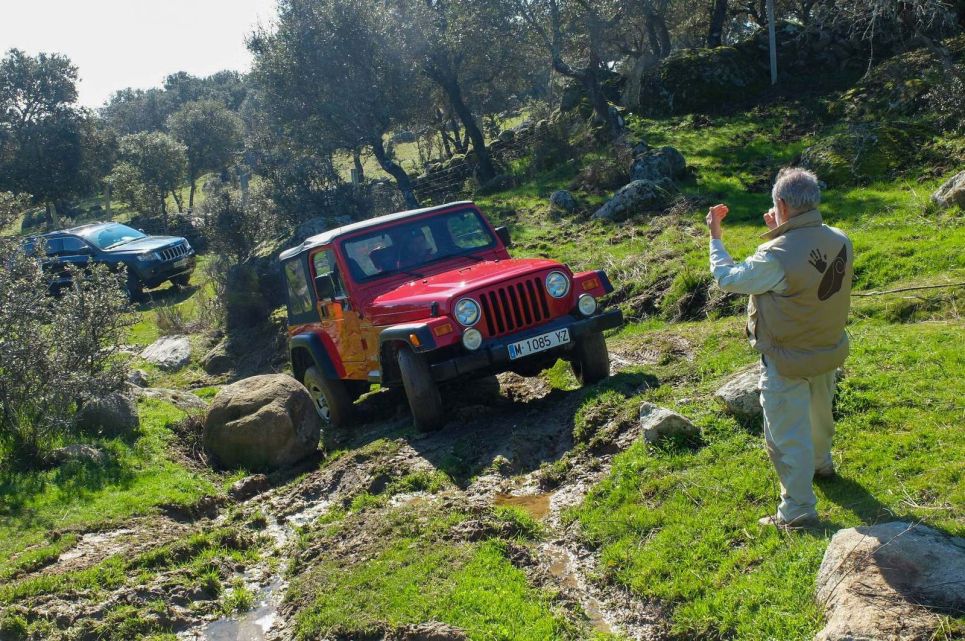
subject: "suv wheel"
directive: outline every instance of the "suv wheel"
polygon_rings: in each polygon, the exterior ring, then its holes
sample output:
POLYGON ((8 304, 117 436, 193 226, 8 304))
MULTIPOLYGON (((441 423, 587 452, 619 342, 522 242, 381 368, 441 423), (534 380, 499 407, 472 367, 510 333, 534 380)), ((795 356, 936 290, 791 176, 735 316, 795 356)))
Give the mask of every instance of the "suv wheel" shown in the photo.
POLYGON ((136 302, 142 301, 144 297, 143 288, 143 283, 132 270, 128 269, 127 281, 126 284, 128 293, 131 301, 136 302))
POLYGON ((575 375, 581 385, 590 385, 609 377, 609 355, 603 334, 599 332, 591 332, 578 340, 573 351, 571 365, 575 375))
POLYGON ((315 366, 308 368, 303 377, 303 383, 307 389, 322 423, 323 439, 326 447, 330 447, 345 436, 346 428, 351 418, 353 405, 342 380, 326 379, 315 366))
POLYGON ((170 279, 171 284, 180 288, 187 287, 190 283, 191 274, 183 274, 170 279))
POLYGON ((423 431, 432 431, 441 428, 444 423, 444 417, 441 397, 438 387, 432 378, 430 369, 424 357, 405 347, 398 351, 398 362, 403 384, 411 411, 417 428, 423 431))

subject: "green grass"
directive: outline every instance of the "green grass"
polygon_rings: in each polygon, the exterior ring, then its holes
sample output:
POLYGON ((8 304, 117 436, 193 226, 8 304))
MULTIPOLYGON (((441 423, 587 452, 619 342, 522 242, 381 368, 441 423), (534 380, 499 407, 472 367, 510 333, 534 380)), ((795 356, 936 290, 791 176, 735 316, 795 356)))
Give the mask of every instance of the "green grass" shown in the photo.
POLYGON ((51 532, 88 529, 122 520, 135 515, 151 513, 160 504, 191 505, 204 495, 220 493, 212 478, 186 469, 168 456, 173 436, 167 425, 182 419, 186 414, 166 403, 145 398, 139 404, 141 431, 134 440, 115 439, 93 442, 108 452, 111 461, 103 466, 76 463, 47 471, 19 472, 7 470, 0 474, 0 577, 35 566, 67 549, 70 539, 52 538, 51 532))
MULTIPOLYGON (((405 508, 386 513, 378 542, 365 548, 363 561, 322 548, 320 557, 292 583, 288 599, 308 602, 297 616, 297 636, 303 639, 336 636, 364 636, 385 628, 436 620, 464 629, 470 639, 517 641, 576 638, 575 629, 554 613, 550 595, 530 586, 523 572, 508 560, 505 544, 494 539, 474 544, 451 539, 446 533, 466 516, 458 513, 419 512, 405 508)), ((325 535, 336 537, 357 526, 357 521, 345 520, 325 535)))

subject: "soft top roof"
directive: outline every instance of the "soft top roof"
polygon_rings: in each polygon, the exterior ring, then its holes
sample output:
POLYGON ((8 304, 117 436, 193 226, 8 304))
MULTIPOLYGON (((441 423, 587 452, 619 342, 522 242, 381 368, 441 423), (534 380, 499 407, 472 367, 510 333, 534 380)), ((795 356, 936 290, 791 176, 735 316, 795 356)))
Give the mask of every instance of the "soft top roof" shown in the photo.
POLYGON ((329 230, 308 238, 299 245, 281 252, 279 258, 283 261, 316 247, 327 244, 339 237, 347 234, 388 223, 399 221, 437 211, 441 211, 460 206, 475 206, 472 201, 456 201, 437 206, 399 212, 381 216, 353 223, 329 230))

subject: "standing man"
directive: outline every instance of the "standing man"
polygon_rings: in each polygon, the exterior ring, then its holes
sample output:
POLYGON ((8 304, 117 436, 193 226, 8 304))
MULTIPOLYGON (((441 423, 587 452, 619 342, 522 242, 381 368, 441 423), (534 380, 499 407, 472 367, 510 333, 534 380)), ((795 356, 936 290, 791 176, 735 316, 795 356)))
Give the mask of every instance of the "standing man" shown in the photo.
POLYGON ((723 204, 711 207, 706 219, 710 232, 710 259, 712 276, 724 291, 749 295, 747 334, 752 346, 762 354, 763 371, 760 382, 766 449, 781 481, 781 500, 775 515, 760 518, 760 524, 780 527, 813 525, 817 520, 816 499, 812 486, 813 477, 831 478, 836 474, 830 452, 834 429, 832 403, 835 387, 835 370, 844 363, 850 347, 845 328, 849 312, 854 256, 851 242, 842 231, 824 224, 819 210, 820 190, 815 174, 800 168, 781 169, 772 190, 773 208, 763 216, 769 231, 761 236, 767 240, 745 261, 735 264, 723 246, 721 224, 729 209, 723 204))

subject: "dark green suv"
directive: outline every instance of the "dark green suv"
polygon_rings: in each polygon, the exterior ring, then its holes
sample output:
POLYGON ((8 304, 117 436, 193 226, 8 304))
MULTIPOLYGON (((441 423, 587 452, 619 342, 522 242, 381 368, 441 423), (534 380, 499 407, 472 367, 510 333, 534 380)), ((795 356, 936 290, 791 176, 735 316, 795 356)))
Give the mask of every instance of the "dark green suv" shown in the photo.
POLYGON ((115 222, 88 224, 29 238, 24 246, 28 253, 36 253, 41 238, 45 247, 44 268, 51 276, 50 292, 56 293, 70 284, 71 273, 67 266, 83 267, 89 264, 105 264, 114 269, 126 268, 128 289, 133 299, 139 298, 145 288, 154 288, 167 281, 178 286, 187 286, 196 264, 195 252, 184 237, 150 236, 140 231, 115 222))

